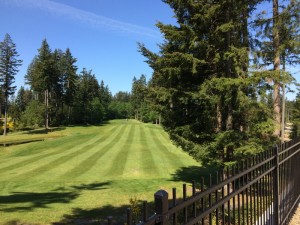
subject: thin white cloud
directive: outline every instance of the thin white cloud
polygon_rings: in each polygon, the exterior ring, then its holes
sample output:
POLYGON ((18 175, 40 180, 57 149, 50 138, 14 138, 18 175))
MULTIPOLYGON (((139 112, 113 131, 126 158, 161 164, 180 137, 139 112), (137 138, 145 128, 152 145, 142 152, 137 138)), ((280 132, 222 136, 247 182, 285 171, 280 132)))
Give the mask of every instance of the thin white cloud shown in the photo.
POLYGON ((0 2, 3 2, 7 4, 12 5, 19 7, 30 8, 34 8, 65 18, 78 22, 86 24, 93 27, 99 28, 103 28, 114 31, 119 32, 123 32, 131 34, 135 34, 145 36, 156 38, 161 37, 159 32, 149 28, 116 20, 86 11, 78 9, 74 7, 59 3, 48 0, 0 0, 0 2))

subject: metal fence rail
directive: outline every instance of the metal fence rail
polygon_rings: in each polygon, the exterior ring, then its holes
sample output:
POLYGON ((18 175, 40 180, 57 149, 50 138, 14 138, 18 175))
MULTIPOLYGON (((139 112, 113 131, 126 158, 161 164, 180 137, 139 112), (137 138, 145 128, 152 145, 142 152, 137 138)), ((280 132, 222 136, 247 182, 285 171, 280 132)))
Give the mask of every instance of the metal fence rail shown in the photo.
MULTIPOLYGON (((182 196, 182 200, 177 200, 177 190, 173 188, 172 195, 169 200, 169 195, 166 191, 162 190, 157 191, 154 196, 155 204, 155 214, 149 217, 147 214, 147 202, 143 203, 143 217, 139 225, 170 224, 184 224, 188 225, 197 224, 201 225, 230 224, 244 224, 267 225, 288 224, 300 201, 300 137, 278 147, 270 149, 255 156, 240 162, 217 173, 214 179, 214 186, 212 176, 210 176, 206 189, 203 178, 198 184, 195 180, 192 184, 192 195, 187 198, 187 185, 183 183, 182 196)), ((127 225, 132 225, 132 212, 128 208, 127 215, 127 225)), ((112 219, 109 217, 108 223, 112 224, 112 219)))

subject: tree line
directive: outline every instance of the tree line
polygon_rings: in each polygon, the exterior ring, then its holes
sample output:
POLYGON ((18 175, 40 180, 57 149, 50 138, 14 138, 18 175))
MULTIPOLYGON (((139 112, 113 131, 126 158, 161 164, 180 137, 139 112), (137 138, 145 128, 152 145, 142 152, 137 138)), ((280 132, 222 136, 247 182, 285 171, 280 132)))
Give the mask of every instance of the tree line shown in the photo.
MULTIPOLYGON (((132 88, 132 92, 124 92, 120 91, 113 96, 108 87, 103 80, 99 82, 92 70, 84 68, 78 73, 76 64, 77 60, 72 54, 68 47, 64 52, 60 49, 51 50, 51 49, 46 39, 43 40, 37 54, 32 60, 28 68, 25 76, 26 88, 21 86, 15 95, 16 86, 13 86, 15 76, 22 61, 18 59, 18 54, 15 46, 9 34, 6 34, 1 46, 1 62, 6 63, 7 67, 14 67, 6 72, 1 66, 1 79, 2 85, 0 102, 1 112, 7 120, 7 115, 14 120, 16 129, 34 128, 45 127, 46 130, 51 126, 55 126, 77 124, 100 124, 103 120, 135 118, 145 122, 149 122, 153 119, 154 112, 148 109, 146 105, 147 85, 146 77, 143 74, 139 79, 133 78, 132 88), (11 55, 5 55, 5 48, 12 51, 11 55), (10 58, 11 62, 4 62, 6 58, 10 58), (11 43, 3 46, 6 42, 11 43)), ((5 122, 2 131, 6 131, 5 122)))

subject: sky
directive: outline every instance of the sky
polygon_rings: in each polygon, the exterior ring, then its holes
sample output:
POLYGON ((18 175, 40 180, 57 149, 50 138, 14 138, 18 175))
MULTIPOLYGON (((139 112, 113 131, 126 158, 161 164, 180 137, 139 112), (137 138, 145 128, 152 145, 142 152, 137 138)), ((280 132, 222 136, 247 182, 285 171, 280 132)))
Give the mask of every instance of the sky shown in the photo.
POLYGON ((57 48, 65 51, 66 48, 70 48, 72 54, 77 60, 78 73, 84 68, 93 72, 99 81, 103 80, 113 94, 119 91, 131 91, 133 77, 140 77, 143 73, 149 80, 153 70, 143 61, 147 60, 138 52, 138 42, 143 43, 152 51, 158 51, 158 44, 163 42, 162 36, 155 24, 159 21, 166 23, 172 23, 174 20, 171 8, 160 0, 128 0, 124 1, 116 0, 15 0, 0 0, 0 6, 1 10, 0 19, 0 40, 3 41, 5 33, 9 33, 23 62, 19 72, 16 76, 16 86, 24 85, 24 76, 30 63, 35 55, 37 55, 43 39, 46 39, 52 50, 57 48))
MULTIPOLYGON (((57 49, 65 50, 66 48, 70 49, 72 54, 77 60, 78 73, 84 68, 91 70, 100 83, 102 79, 114 95, 117 91, 126 91, 130 93, 133 77, 139 78, 142 74, 146 75, 147 79, 151 78, 152 70, 144 61, 146 60, 138 51, 138 42, 145 44, 146 47, 155 52, 159 51, 158 44, 163 43, 163 38, 155 24, 159 21, 167 24, 175 22, 171 8, 160 0, 38 0, 0 0, 0 40, 3 40, 5 34, 9 33, 16 46, 19 54, 19 58, 23 60, 23 65, 19 68, 20 70, 16 77, 16 85, 19 87, 25 84, 24 76, 30 63, 40 47, 43 39, 46 39, 52 50, 57 49)), ((300 82, 300 73, 293 75, 300 82)), ((289 94, 288 98, 293 99, 296 94, 289 94)))

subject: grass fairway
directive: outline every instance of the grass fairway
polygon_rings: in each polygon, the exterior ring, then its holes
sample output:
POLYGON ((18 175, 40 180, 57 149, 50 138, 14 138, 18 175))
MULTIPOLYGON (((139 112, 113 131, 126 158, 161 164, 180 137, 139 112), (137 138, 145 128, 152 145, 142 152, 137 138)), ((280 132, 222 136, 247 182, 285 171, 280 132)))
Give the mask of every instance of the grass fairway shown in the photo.
MULTIPOLYGON (((101 221, 109 215, 123 216, 131 198, 153 201, 153 193, 159 189, 165 189, 171 194, 171 187, 180 188, 183 182, 201 170, 198 163, 181 150, 172 145, 166 133, 157 125, 143 124, 133 120, 116 120, 102 126, 70 127, 52 132, 47 135, 35 134, 12 134, 6 138, 14 140, 30 138, 44 139, 44 141, 9 146, 0 148, 0 224, 77 224, 94 221, 101 221)), ((0 143, 3 142, 4 137, 0 137, 0 143)))

